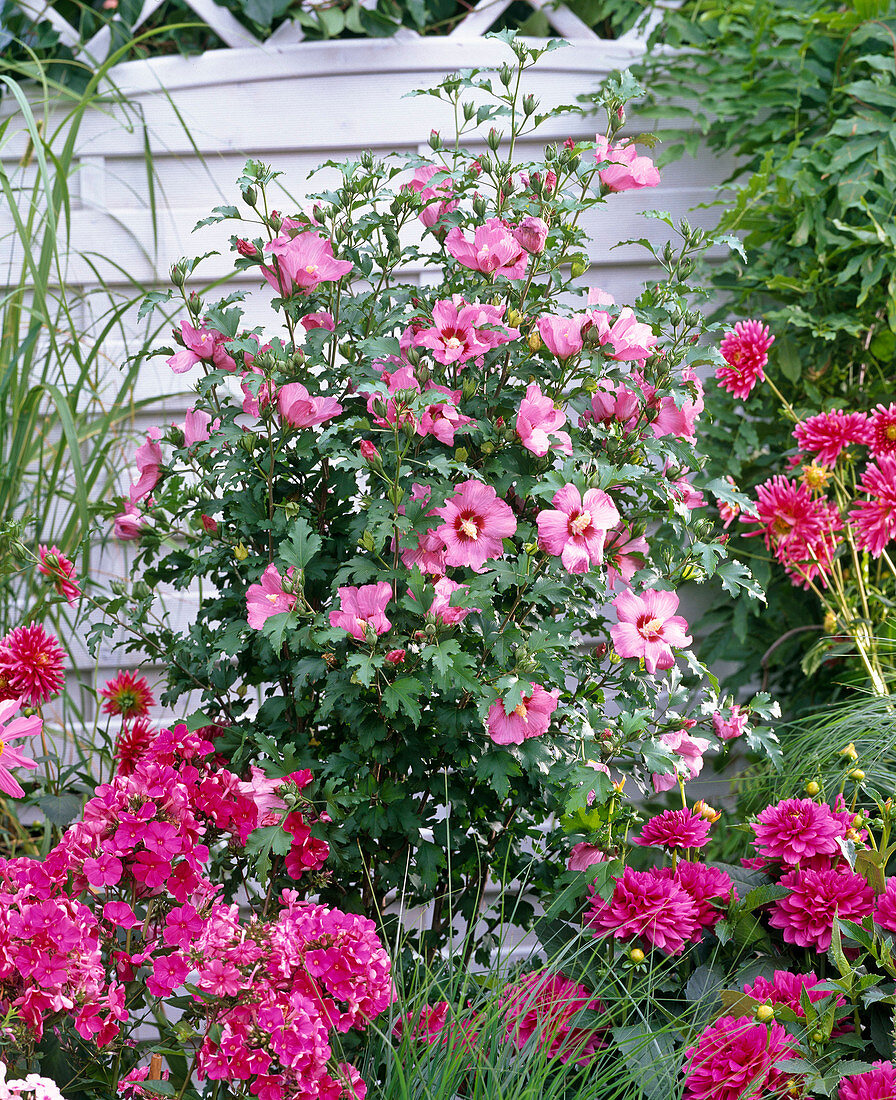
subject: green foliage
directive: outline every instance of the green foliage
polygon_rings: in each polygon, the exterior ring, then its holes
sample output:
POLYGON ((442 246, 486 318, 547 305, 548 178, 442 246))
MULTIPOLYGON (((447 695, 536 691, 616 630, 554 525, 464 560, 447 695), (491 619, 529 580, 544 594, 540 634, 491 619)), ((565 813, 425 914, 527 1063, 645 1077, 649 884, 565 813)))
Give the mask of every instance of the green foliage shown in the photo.
MULTIPOLYGON (((720 701, 712 678, 692 657, 657 678, 610 650, 612 588, 603 567, 574 575, 539 547, 538 516, 565 485, 611 492, 632 535, 650 532, 649 556, 633 581, 638 591, 721 575, 725 585, 758 593, 747 571, 729 568, 724 548, 683 502, 677 479, 701 465, 691 443, 675 434, 580 423, 599 380, 620 380, 626 371, 592 340, 570 359, 541 348, 535 322, 581 291, 569 273, 587 247, 579 217, 607 200, 591 146, 547 150, 541 162, 519 164, 514 150, 547 117, 519 88, 513 64, 496 72, 462 71, 428 92, 450 102, 462 124, 455 140, 433 135, 434 154, 460 203, 420 237, 418 217, 424 205, 394 164, 365 156, 339 165, 340 185, 315 197, 315 223, 354 271, 272 303, 282 324, 275 336, 244 332, 235 298, 209 303, 190 293, 185 260, 173 268, 191 326, 207 325, 243 375, 244 410, 227 370, 203 360, 196 405, 214 424, 212 438, 185 446, 181 429, 170 429, 139 552, 144 581, 105 605, 130 637, 129 646, 168 666, 164 705, 195 708, 190 725, 217 725, 218 744, 240 771, 255 761, 275 775, 309 766, 319 781, 329 818, 332 876, 323 895, 339 907, 380 913, 399 891, 408 905, 436 899, 424 945, 433 950, 449 936, 446 907, 469 923, 481 909, 486 880, 513 883, 530 860, 525 852, 553 814, 564 822, 553 843, 566 850, 569 834, 609 836, 627 823, 617 816, 615 792, 601 777, 590 783, 602 798, 585 812, 579 789, 584 761, 611 758, 647 787, 652 772, 672 772, 676 763, 660 739, 691 714, 708 729, 720 701), (514 519, 516 533, 481 571, 448 569, 464 583, 451 602, 471 611, 457 626, 432 614, 433 581, 401 556, 437 523, 437 510, 468 480, 490 485, 514 519), (550 226, 544 246, 526 260, 526 277, 510 280, 458 264, 443 247, 448 226, 474 230, 491 214, 510 222, 541 215, 550 226), (465 366, 401 344, 457 294, 483 308, 502 308, 519 330, 465 366), (576 442, 569 456, 524 448, 515 427, 521 400, 536 377, 544 396, 563 405, 576 442), (535 686, 553 690, 560 702, 551 735, 500 746, 487 734, 488 714, 498 700, 511 716, 535 686), (390 586, 387 634, 366 623, 362 639, 331 623, 342 589, 378 582, 390 586), (343 407, 317 429, 293 428, 264 393, 296 381, 343 407), (247 624, 247 593, 271 566, 285 582, 293 603, 254 629, 247 624), (418 428, 432 398, 427 383, 437 383, 470 421, 447 441, 418 428), (158 617, 158 588, 203 588, 197 618, 184 630, 158 617), (478 161, 461 143, 477 135, 477 121, 497 125, 478 161), (389 392, 383 371, 408 370, 411 389, 389 392), (336 331, 301 326, 307 313, 328 311, 336 331), (415 264, 438 276, 424 287, 404 281, 415 264), (358 451, 362 441, 378 448, 372 459, 358 451)), ((667 275, 638 302, 638 315, 661 340, 647 370, 658 398, 678 408, 695 396, 690 371, 707 361, 689 273, 707 238, 659 213, 678 240, 654 254, 667 275)), ((251 161, 238 182, 246 206, 213 215, 237 223, 236 264, 256 272, 283 223, 266 212, 270 170, 251 161)), ((539 56, 508 32, 501 32, 524 70, 539 56)), ((624 83, 606 100, 614 135, 624 83)), ((751 747, 773 749, 767 731, 755 730, 751 747)), ((543 864, 544 885, 554 876, 554 856, 543 864)), ((533 914, 528 901, 520 901, 519 920, 533 914)), ((477 948, 487 957, 489 937, 483 932, 477 948)), ((94 639, 113 626, 98 622, 94 639)), ((485 931, 499 918, 487 912, 485 931)))
MULTIPOLYGON (((720 155, 734 156, 737 168, 718 201, 725 204, 718 231, 742 237, 746 260, 733 255, 711 271, 728 316, 763 318, 776 336, 767 372, 800 417, 832 408, 865 409, 891 401, 896 334, 896 257, 892 196, 896 186, 894 12, 892 3, 842 5, 831 0, 762 0, 758 2, 685 3, 679 11, 667 11, 651 42, 655 49, 640 74, 649 90, 645 112, 669 120, 665 160, 696 150, 702 141, 720 155)), ((766 684, 793 710, 838 693, 835 684, 853 679, 847 666, 802 659, 820 636, 820 618, 814 598, 793 588, 756 542, 739 539, 734 524, 732 545, 769 591, 768 610, 740 599, 718 603, 706 623, 713 630, 702 652, 714 661, 734 661, 739 669, 728 682, 732 687, 749 682, 760 668, 766 684)), ((713 423, 704 428, 711 472, 732 476, 745 492, 766 479, 795 444, 774 396, 759 386, 748 400, 745 417, 738 401, 718 388, 708 387, 707 404, 713 423)))

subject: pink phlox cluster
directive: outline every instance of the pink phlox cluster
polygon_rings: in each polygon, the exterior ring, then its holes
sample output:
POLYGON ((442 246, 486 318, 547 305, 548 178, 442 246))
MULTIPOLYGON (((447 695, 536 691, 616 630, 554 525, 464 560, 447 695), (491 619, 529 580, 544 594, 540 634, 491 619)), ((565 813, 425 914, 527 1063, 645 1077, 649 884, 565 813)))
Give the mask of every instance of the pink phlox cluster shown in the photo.
POLYGON ((782 475, 776 475, 757 488, 756 516, 741 515, 740 522, 758 525, 758 530, 746 533, 746 537, 762 535, 767 548, 772 551, 795 585, 806 587, 815 579, 824 585, 838 544, 837 533, 843 526, 839 512, 835 505, 824 498, 814 496, 804 483, 790 481, 782 475))
POLYGON ((543 394, 537 383, 530 383, 527 387, 526 395, 520 403, 516 420, 516 432, 524 448, 542 458, 553 445, 563 454, 571 455, 572 451, 571 439, 568 432, 561 430, 566 422, 566 413, 555 406, 553 400, 543 394))
POLYGON ((573 1017, 583 1009, 603 1013, 604 1005, 582 985, 571 980, 561 973, 535 971, 522 977, 520 981, 504 988, 497 1003, 504 1009, 506 1039, 522 1051, 532 1041, 550 1057, 566 1063, 572 1059, 579 1065, 587 1065, 602 1042, 601 1029, 578 1025, 573 1022, 573 1017))
POLYGON ((22 1079, 7 1079, 7 1066, 0 1061, 0 1100, 66 1100, 55 1082, 36 1073, 29 1073, 22 1079))
POLYGON ((467 239, 459 227, 450 228, 445 239, 445 248, 461 265, 489 276, 502 276, 510 280, 523 279, 528 261, 528 254, 515 238, 509 226, 499 218, 490 218, 475 228, 472 242, 467 239))
MULTIPOLYGON (((145 1089, 141 1088, 139 1082, 145 1081, 148 1077, 151 1068, 147 1065, 135 1067, 119 1079, 118 1094, 124 1100, 147 1100, 152 1094, 145 1089)), ((161 1072, 161 1080, 169 1080, 169 1071, 164 1068, 161 1072)))
POLYGON ((226 351, 227 336, 204 325, 197 329, 185 320, 180 327, 180 334, 175 330, 175 340, 182 345, 181 349, 165 361, 175 373, 184 373, 201 361, 212 369, 219 369, 232 372, 237 369, 234 359, 226 351))

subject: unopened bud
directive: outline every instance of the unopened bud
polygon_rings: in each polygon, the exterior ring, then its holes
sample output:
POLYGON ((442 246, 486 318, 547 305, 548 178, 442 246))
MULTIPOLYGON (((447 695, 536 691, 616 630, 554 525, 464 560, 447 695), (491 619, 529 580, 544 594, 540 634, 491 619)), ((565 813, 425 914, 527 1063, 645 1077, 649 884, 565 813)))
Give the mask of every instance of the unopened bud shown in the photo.
POLYGON ((430 148, 436 151, 442 148, 442 142, 439 133, 434 129, 432 129, 429 136, 429 142, 430 148))
POLYGON ((397 665, 403 663, 406 657, 406 650, 402 648, 391 650, 385 655, 385 661, 392 665, 397 665))
POLYGON ((184 267, 182 261, 172 265, 170 269, 170 280, 174 286, 181 288, 184 286, 186 279, 184 267))
POLYGON ((644 951, 639 948, 633 948, 628 955, 631 962, 637 965, 643 963, 646 957, 644 951))
POLYGON ((486 143, 493 152, 497 152, 501 142, 502 135, 496 128, 492 127, 489 132, 486 138, 486 143))
POLYGON ((839 749, 839 754, 849 760, 855 761, 859 758, 853 742, 849 744, 840 750, 839 749))
POLYGON ((527 338, 527 343, 530 350, 534 352, 540 351, 543 345, 539 333, 533 330, 527 338))
POLYGON ((819 794, 821 789, 819 784, 814 781, 808 781, 805 786, 805 791, 810 797, 814 797, 819 794))
POLYGON ((233 555, 236 561, 240 562, 244 561, 248 558, 249 552, 242 542, 233 547, 233 555))
POLYGON ((254 209, 257 203, 257 194, 256 189, 250 185, 243 189, 242 196, 247 205, 254 209))
POLYGON ((258 442, 256 433, 245 431, 240 439, 240 444, 243 450, 249 455, 253 454, 258 442))
POLYGON ((860 769, 853 769, 848 773, 849 777, 855 781, 860 782, 865 779, 865 772, 860 769))
POLYGON ((755 1018, 761 1023, 767 1023, 775 1019, 775 1014, 774 1009, 769 1005, 758 1005, 755 1011, 755 1018))
POLYGON ((454 456, 457 462, 465 463, 469 457, 469 453, 466 448, 460 447, 455 450, 454 456))
POLYGON ((538 104, 538 101, 533 94, 528 94, 523 97, 523 110, 526 116, 533 114, 537 108, 538 104))
POLYGON ((257 248, 252 242, 244 239, 238 239, 236 245, 237 252, 241 255, 248 258, 254 258, 259 255, 257 248))

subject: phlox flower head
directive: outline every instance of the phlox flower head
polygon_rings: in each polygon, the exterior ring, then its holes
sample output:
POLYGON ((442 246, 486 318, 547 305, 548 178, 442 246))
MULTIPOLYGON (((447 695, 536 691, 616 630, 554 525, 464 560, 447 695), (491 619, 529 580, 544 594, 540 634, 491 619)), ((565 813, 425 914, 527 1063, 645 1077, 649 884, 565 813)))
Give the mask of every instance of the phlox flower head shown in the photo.
POLYGON ((793 434, 802 450, 813 453, 817 462, 826 466, 833 466, 844 449, 851 444, 866 444, 870 442, 871 434, 867 414, 863 412, 854 412, 846 413, 839 409, 811 416, 797 424, 793 434))
POLYGON ((839 1085, 838 1100, 892 1100, 896 1095, 896 1068, 891 1061, 880 1060, 873 1063, 873 1068, 866 1072, 842 1079, 839 1085))
POLYGON ((7 1074, 7 1066, 0 1061, 0 1100, 66 1100, 55 1082, 36 1073, 29 1073, 22 1079, 8 1079, 7 1074))
POLYGON ((133 506, 150 494, 157 484, 161 475, 162 456, 160 446, 158 441, 161 433, 159 427, 152 427, 148 430, 146 442, 137 449, 135 459, 138 471, 138 479, 130 486, 129 499, 133 506))
MULTIPOLYGON (((147 1080, 150 1070, 150 1065, 136 1067, 119 1079, 118 1094, 123 1100, 148 1100, 151 1094, 140 1086, 139 1082, 147 1080)), ((169 1080, 169 1069, 161 1069, 161 1080, 169 1080)))
POLYGON ((0 702, 0 792, 12 797, 24 797, 24 791, 8 769, 15 767, 36 768, 37 764, 33 759, 23 756, 19 749, 10 743, 39 734, 42 728, 42 721, 38 716, 26 717, 14 717, 22 702, 16 699, 7 699, 0 702))
POLYGON ((791 798, 767 807, 757 815, 757 820, 752 826, 756 834, 756 848, 764 858, 794 865, 816 856, 837 856, 841 851, 837 840, 845 835, 844 825, 826 803, 817 803, 810 798, 800 799, 791 798))
POLYGON ((335 259, 331 241, 312 230, 293 232, 300 224, 287 218, 281 228, 285 231, 265 245, 265 251, 271 254, 273 262, 270 266, 261 265, 261 270, 269 285, 284 298, 294 294, 307 295, 323 282, 337 281, 352 270, 352 263, 335 259))
POLYGON ((99 693, 105 701, 102 707, 103 712, 112 715, 119 715, 126 721, 131 719, 148 715, 150 707, 154 705, 155 701, 146 679, 129 671, 119 671, 118 675, 106 683, 99 693))
POLYGON ((16 628, 0 640, 0 698, 20 698, 23 704, 33 707, 40 707, 61 691, 64 683, 64 671, 65 655, 54 636, 48 633, 40 623, 16 628))
POLYGON ((590 488, 582 495, 574 485, 568 483, 555 493, 552 501, 554 508, 540 511, 537 517, 538 541, 542 550, 552 556, 559 556, 563 565, 570 574, 588 573, 593 565, 599 565, 603 559, 603 549, 607 534, 622 521, 612 500, 605 491, 590 488))
POLYGON ((592 996, 586 988, 563 975, 537 971, 525 975, 519 982, 504 988, 497 1002, 504 1012, 506 1038, 521 1051, 531 1041, 550 1058, 557 1058, 564 1064, 573 1059, 578 1065, 586 1065, 602 1043, 599 1030, 575 1025, 573 1021, 576 1014, 584 1009, 602 1013, 603 1006, 599 999, 592 996))
MULTIPOLYGON (((224 370, 230 372, 236 370, 236 364, 225 348, 226 338, 223 334, 204 325, 199 330, 184 320, 180 327, 179 341, 184 347, 165 361, 175 373, 184 373, 200 362, 207 363, 210 368, 224 370)), ((175 330, 175 337, 179 336, 175 330)))
POLYGON ((598 937, 609 935, 622 941, 637 940, 670 955, 680 954, 698 929, 696 904, 685 888, 668 873, 668 869, 652 868, 646 871, 636 871, 627 866, 620 877, 616 878, 613 894, 609 901, 605 901, 594 890, 584 919, 598 937))
POLYGON ((768 361, 768 352, 775 338, 769 334, 768 326, 755 320, 737 322, 733 330, 726 334, 719 347, 726 365, 716 369, 715 377, 720 387, 742 400, 749 396, 756 384, 765 378, 764 369, 768 361))
POLYGON ((646 669, 650 673, 671 668, 674 662, 673 648, 687 648, 693 640, 686 634, 687 624, 684 618, 675 614, 680 600, 675 593, 656 590, 645 590, 639 597, 630 591, 623 592, 612 601, 617 612, 618 622, 611 629, 611 637, 617 653, 623 657, 636 657, 644 660, 646 669))
POLYGON ((341 607, 329 612, 329 620, 332 627, 344 629, 354 638, 360 641, 366 641, 370 630, 377 636, 386 632, 391 628, 391 623, 385 614, 386 608, 392 597, 392 589, 387 581, 358 587, 342 586, 338 588, 341 607))
POLYGON ((554 402, 542 393, 537 383, 530 383, 527 387, 526 395, 521 402, 518 410, 516 422, 516 431, 522 445, 533 454, 544 457, 553 444, 562 453, 571 455, 572 449, 569 433, 560 430, 566 422, 566 414, 555 406, 554 402))
POLYGON ((638 154, 634 143, 622 144, 611 144, 605 135, 597 134, 595 140, 596 147, 594 157, 599 162, 609 161, 608 166, 599 170, 598 175, 604 186, 611 192, 620 192, 658 186, 660 182, 659 172, 649 157, 638 154))
POLYGON ((869 430, 869 451, 875 457, 896 455, 896 403, 892 403, 888 406, 879 404, 870 415, 869 430))
POLYGON ((299 383, 288 383, 277 389, 277 403, 282 421, 296 428, 306 428, 321 424, 339 415, 344 410, 334 397, 312 397, 304 386, 299 383))
POLYGON ((487 727, 490 738, 497 744, 522 744, 524 740, 545 734, 549 728, 551 716, 558 706, 559 688, 548 691, 539 685, 530 684, 531 691, 521 697, 520 702, 508 713, 502 700, 498 699, 491 705, 487 718, 487 727))
POLYGON ((896 537, 896 454, 880 456, 875 463, 869 463, 863 471, 859 487, 861 492, 868 494, 868 499, 859 501, 849 510, 848 519, 858 546, 879 559, 888 543, 896 537))
POLYGON ((442 507, 433 510, 445 521, 435 532, 445 546, 445 564, 449 566, 465 566, 481 573, 486 560, 503 556, 503 539, 512 537, 516 531, 517 523, 512 511, 506 503, 498 498, 494 487, 475 480, 470 480, 456 486, 456 493, 442 507))
POLYGON ((543 342, 550 352, 559 359, 564 360, 582 351, 584 345, 583 338, 583 329, 588 320, 587 314, 577 314, 567 317, 549 314, 541 314, 537 321, 537 330, 543 342))
MULTIPOLYGON (((296 604, 297 595, 285 591, 283 583, 284 579, 272 562, 265 569, 258 584, 250 585, 246 593, 247 620, 251 628, 260 630, 269 617, 292 609, 296 604)), ((294 571, 291 567, 287 570, 286 577, 291 577, 294 571)))
POLYGON ((48 547, 42 544, 39 548, 40 563, 37 568, 39 572, 50 579, 57 593, 64 597, 70 605, 76 605, 81 594, 81 589, 74 579, 75 569, 73 562, 62 553, 57 546, 48 547))
POLYGON ((834 917, 859 922, 874 911, 875 894, 864 878, 842 865, 834 869, 818 870, 794 868, 781 878, 780 884, 791 892, 773 903, 769 925, 780 930, 785 941, 803 947, 813 947, 823 953, 830 948, 834 917))
POLYGON ((715 712, 712 716, 712 723, 714 731, 719 738, 726 741, 735 739, 741 736, 747 731, 750 712, 737 704, 733 704, 724 711, 715 712))
POLYGON ((633 843, 647 847, 656 847, 670 851, 702 848, 708 843, 710 823, 690 809, 667 810, 648 820, 643 827, 640 836, 633 838, 633 843))
POLYGON ((528 261, 528 254, 517 241, 505 223, 500 218, 491 218, 474 230, 474 240, 470 242, 459 227, 450 228, 445 239, 445 248, 461 265, 490 276, 502 276, 510 280, 523 279, 528 261))
POLYGON ((423 224, 428 228, 435 226, 445 214, 450 213, 458 207, 458 200, 453 198, 453 183, 445 168, 441 165, 429 164, 417 168, 411 181, 403 185, 407 189, 415 191, 423 202, 423 207, 418 216, 423 224), (432 182, 434 176, 441 177, 433 184, 432 182))
POLYGON ((703 1030, 694 1046, 687 1050, 685 1100, 740 1100, 747 1096, 783 1096, 789 1084, 788 1076, 775 1068, 776 1064, 797 1055, 798 1048, 785 1029, 775 1021, 767 1026, 742 1017, 723 1016, 703 1030))

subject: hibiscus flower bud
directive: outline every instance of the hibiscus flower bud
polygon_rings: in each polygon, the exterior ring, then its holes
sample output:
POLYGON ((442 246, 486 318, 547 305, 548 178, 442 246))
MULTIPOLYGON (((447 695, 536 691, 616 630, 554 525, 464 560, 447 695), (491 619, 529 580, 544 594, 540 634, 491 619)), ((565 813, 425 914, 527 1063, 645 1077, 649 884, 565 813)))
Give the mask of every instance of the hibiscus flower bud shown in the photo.
POLYGON ((255 208, 257 201, 257 194, 256 190, 253 186, 249 185, 242 190, 242 196, 244 200, 251 208, 255 208))
POLYGON ((170 267, 170 280, 173 285, 179 288, 183 287, 186 280, 185 270, 183 261, 179 261, 170 267))
POLYGON ((531 94, 526 94, 523 99, 523 109, 526 116, 533 114, 536 110, 538 106, 538 101, 535 96, 531 94))
POLYGON ((382 467, 381 455, 374 443, 369 440, 362 440, 359 446, 360 453, 363 458, 372 465, 377 464, 382 467))
POLYGON ((402 648, 391 650, 385 655, 385 661, 390 664, 394 665, 398 665, 404 662, 406 657, 406 650, 402 648))
POLYGON ((218 525, 216 520, 212 517, 203 513, 200 518, 201 524, 205 532, 211 534, 216 534, 218 531, 218 525))
MULTIPOLYGON (((539 254, 544 250, 548 229, 546 222, 542 218, 531 216, 526 216, 513 231, 514 240, 527 252, 531 254, 539 254)), ((508 322, 513 323, 508 315, 508 322)), ((516 314, 521 320, 521 315, 516 314)))
POLYGON ((534 352, 540 351, 543 345, 541 338, 537 331, 533 330, 527 338, 527 344, 530 350, 534 352))
POLYGON ((436 151, 442 148, 442 142, 438 131, 432 129, 429 136, 429 142, 430 148, 436 151))
POLYGON ((244 239, 237 239, 237 252, 241 255, 248 258, 254 258, 259 255, 257 248, 252 242, 244 239))
POLYGON ((502 134, 494 127, 492 127, 487 135, 486 142, 488 146, 493 152, 497 152, 501 142, 502 134))

